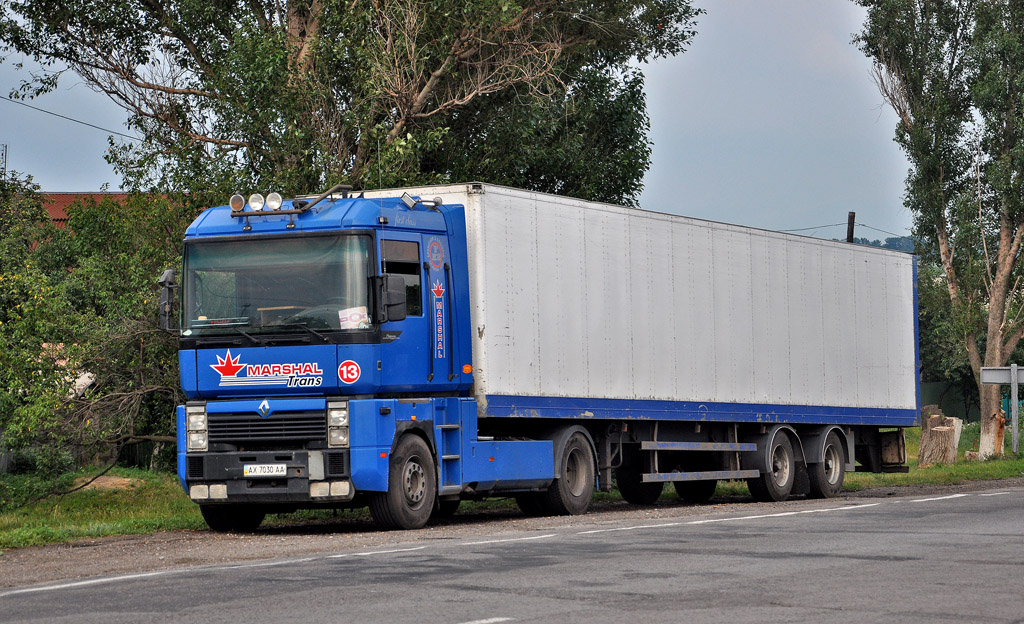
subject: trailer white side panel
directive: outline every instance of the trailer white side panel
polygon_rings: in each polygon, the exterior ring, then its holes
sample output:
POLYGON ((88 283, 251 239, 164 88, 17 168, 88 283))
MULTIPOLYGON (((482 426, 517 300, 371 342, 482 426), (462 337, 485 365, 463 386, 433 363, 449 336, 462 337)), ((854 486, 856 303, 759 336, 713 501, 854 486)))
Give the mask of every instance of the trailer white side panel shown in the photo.
POLYGON ((916 410, 916 353, 913 256, 899 253, 489 185, 453 185, 412 189, 413 194, 466 205, 475 395, 617 399, 901 409, 916 410))

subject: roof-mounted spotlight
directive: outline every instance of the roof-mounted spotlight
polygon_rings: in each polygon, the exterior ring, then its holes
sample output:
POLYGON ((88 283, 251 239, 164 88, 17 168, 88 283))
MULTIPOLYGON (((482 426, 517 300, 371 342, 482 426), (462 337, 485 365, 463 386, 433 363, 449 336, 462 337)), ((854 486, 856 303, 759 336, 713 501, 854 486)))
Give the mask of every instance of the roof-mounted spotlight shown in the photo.
POLYGON ((237 194, 232 195, 229 201, 229 206, 233 212, 240 212, 244 209, 245 200, 241 194, 235 193, 237 194))
POLYGON ((255 193, 250 196, 248 202, 252 210, 256 211, 260 211, 264 208, 265 204, 265 200, 263 196, 259 193, 255 193))
POLYGON ((439 206, 443 205, 443 201, 441 197, 436 197, 432 200, 420 200, 413 197, 406 191, 401 197, 401 200, 408 209, 413 210, 418 204, 436 210, 439 206))
POLYGON ((272 192, 267 195, 266 200, 266 206, 268 210, 275 211, 280 209, 283 202, 282 196, 276 192, 272 192))

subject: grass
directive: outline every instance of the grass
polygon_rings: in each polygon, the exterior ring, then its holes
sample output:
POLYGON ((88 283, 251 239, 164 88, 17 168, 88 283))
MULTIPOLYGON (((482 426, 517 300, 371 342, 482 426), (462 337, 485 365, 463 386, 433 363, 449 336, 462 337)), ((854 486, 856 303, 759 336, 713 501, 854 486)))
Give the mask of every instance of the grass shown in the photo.
MULTIPOLYGON (((62 496, 43 497, 49 492, 69 490, 78 478, 95 476, 97 470, 87 470, 48 480, 32 475, 0 475, 0 550, 65 542, 85 538, 151 533, 163 530, 196 530, 206 528, 197 506, 187 498, 174 475, 135 469, 114 469, 109 474, 131 480, 131 485, 124 489, 104 490, 81 490, 62 496)), ((918 468, 916 458, 920 439, 919 429, 907 429, 908 473, 853 473, 846 476, 844 489, 854 491, 872 487, 946 484, 1024 476, 1024 454, 1007 453, 1001 460, 960 462, 952 465, 936 465, 918 468)), ((331 520, 335 515, 330 511, 301 511, 294 514, 269 516, 266 523, 273 524, 331 520)), ((476 502, 464 502, 459 513, 516 508, 515 501, 507 498, 476 502)), ((715 496, 729 498, 749 496, 744 482, 720 482, 715 496)), ((960 459, 966 450, 977 449, 978 427, 975 423, 965 426, 960 446, 960 459)), ((369 513, 365 509, 345 511, 345 520, 369 520, 369 513)), ((604 502, 620 500, 617 492, 595 494, 595 501, 604 502)), ((671 487, 666 487, 662 498, 671 500, 676 497, 671 487)))
MULTIPOLYGON (((26 495, 26 491, 33 492, 46 486, 40 479, 24 475, 4 475, 0 482, 0 550, 29 546, 68 542, 76 539, 146 533, 174 529, 198 529, 206 527, 197 507, 185 496, 175 476, 135 469, 114 469, 108 474, 133 480, 132 484, 125 489, 107 490, 91 489, 78 491, 62 496, 53 496, 31 503, 36 494, 26 495)), ((96 475, 96 470, 67 475, 48 484, 65 491, 79 477, 96 475)))

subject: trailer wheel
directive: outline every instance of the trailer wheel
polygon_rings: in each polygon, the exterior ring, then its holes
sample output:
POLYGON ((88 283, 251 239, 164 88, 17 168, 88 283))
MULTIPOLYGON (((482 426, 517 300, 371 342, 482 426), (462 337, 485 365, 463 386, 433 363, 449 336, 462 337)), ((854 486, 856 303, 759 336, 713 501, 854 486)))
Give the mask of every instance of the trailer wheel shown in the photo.
POLYGON ((593 495, 595 477, 594 472, 594 456, 590 445, 584 434, 578 431, 567 438, 561 456, 560 477, 554 480, 542 498, 546 512, 550 515, 575 515, 584 513, 588 507, 593 495))
POLYGON ((808 498, 832 498, 838 495, 841 490, 845 474, 845 450, 838 435, 833 430, 826 438, 822 456, 822 461, 808 466, 808 476, 810 484, 808 498))
POLYGON ((259 526, 265 517, 265 512, 256 507, 248 505, 201 505, 200 510, 203 517, 210 529, 216 532, 252 532, 259 526))
POLYGON ((432 456, 426 443, 420 438, 414 435, 405 435, 400 440, 391 456, 389 471, 389 483, 387 492, 371 493, 369 504, 370 512, 376 522, 384 527, 400 529, 414 529, 423 527, 429 519, 434 508, 436 492, 436 473, 432 456))
POLYGON ((776 502, 785 500, 790 494, 794 485, 797 466, 792 446, 788 436, 783 431, 776 431, 769 443, 764 455, 764 460, 759 468, 761 475, 747 480, 749 490, 755 500, 761 502, 776 502))
POLYGON ((642 482, 642 472, 635 463, 629 463, 615 470, 615 478, 618 489, 623 499, 628 502, 635 505, 652 505, 659 499, 664 487, 664 482, 642 482))
POLYGON ((702 504, 708 502, 714 494, 717 488, 718 480, 702 480, 700 481, 677 481, 673 483, 676 492, 680 499, 686 502, 694 504, 702 504))

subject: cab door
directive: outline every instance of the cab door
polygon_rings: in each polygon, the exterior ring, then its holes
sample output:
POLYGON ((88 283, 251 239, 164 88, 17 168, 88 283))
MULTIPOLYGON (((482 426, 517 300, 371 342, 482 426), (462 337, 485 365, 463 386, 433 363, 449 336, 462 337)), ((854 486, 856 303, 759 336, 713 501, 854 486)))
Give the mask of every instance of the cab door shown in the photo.
POLYGON ((434 365, 432 352, 430 326, 426 307, 427 292, 423 287, 426 275, 422 237, 418 234, 394 232, 388 232, 386 238, 380 238, 381 272, 404 277, 407 299, 407 317, 403 320, 383 323, 381 327, 381 390, 387 392, 423 392, 429 389, 430 384, 429 375, 434 365))

